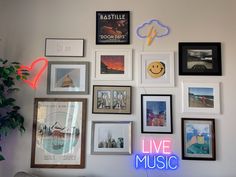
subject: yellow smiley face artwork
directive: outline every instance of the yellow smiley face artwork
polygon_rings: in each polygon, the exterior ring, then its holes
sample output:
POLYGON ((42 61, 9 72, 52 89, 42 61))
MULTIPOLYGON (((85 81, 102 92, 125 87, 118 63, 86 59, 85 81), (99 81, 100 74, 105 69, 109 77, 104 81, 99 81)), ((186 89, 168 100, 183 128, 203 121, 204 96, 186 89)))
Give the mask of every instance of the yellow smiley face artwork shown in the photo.
POLYGON ((149 75, 153 78, 158 78, 164 75, 165 73, 165 64, 163 62, 157 61, 155 61, 151 63, 147 66, 147 71, 149 75))

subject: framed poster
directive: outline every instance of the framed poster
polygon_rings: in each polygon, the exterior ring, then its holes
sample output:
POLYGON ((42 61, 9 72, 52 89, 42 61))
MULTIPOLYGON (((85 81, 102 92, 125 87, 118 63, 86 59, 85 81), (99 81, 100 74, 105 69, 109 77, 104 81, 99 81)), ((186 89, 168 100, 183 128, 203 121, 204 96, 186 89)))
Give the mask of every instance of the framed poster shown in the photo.
POLYGON ((197 119, 191 118, 182 118, 182 159, 187 160, 216 160, 215 139, 215 120, 213 119, 203 119, 195 118, 197 119))
POLYGON ((112 122, 114 121, 93 121, 92 123, 91 154, 106 155, 122 155, 126 154, 127 155, 132 153, 132 122, 130 121, 112 122))
POLYGON ((174 87, 174 53, 172 52, 144 52, 140 53, 140 70, 139 85, 142 87, 174 87))
POLYGON ((93 102, 92 113, 97 114, 131 114, 131 108, 132 104, 131 103, 132 99, 131 95, 132 91, 132 87, 130 86, 118 86, 94 85, 93 88, 93 102))
POLYGON ((201 83, 183 82, 182 85, 182 91, 183 101, 182 112, 191 113, 206 113, 213 114, 211 113, 219 114, 220 112, 220 88, 219 83, 201 83))
POLYGON ((182 75, 222 75, 221 56, 221 43, 217 42, 180 42, 179 45, 179 74, 182 75))
POLYGON ((89 92, 89 88, 88 90, 89 84, 89 62, 58 62, 60 61, 54 62, 50 61, 49 63, 48 70, 48 76, 47 93, 50 94, 88 94, 89 92))
POLYGON ((154 133, 171 134, 173 133, 172 122, 172 95, 142 94, 141 97, 141 132, 144 133, 154 133))
POLYGON ((32 140, 31 165, 32 168, 85 168, 85 145, 86 121, 87 99, 69 98, 35 98, 34 109, 33 131, 32 140))
POLYGON ((45 41, 45 56, 48 57, 83 57, 84 55, 84 39, 74 38, 46 38, 45 41))
POLYGON ((128 11, 97 11, 96 14, 96 44, 130 44, 130 12, 128 11))
POLYGON ((108 50, 95 50, 95 71, 94 79, 97 80, 132 80, 132 50, 127 49, 123 50, 119 49, 110 50, 106 49, 108 50))

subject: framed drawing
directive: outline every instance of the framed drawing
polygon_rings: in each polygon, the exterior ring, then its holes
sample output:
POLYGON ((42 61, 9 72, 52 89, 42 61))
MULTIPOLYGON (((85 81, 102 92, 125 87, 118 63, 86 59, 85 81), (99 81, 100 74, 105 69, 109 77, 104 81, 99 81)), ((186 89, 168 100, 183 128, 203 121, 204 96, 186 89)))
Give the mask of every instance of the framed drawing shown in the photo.
POLYGON ((114 86, 98 85, 94 85, 93 88, 93 99, 92 112, 95 114, 131 114, 131 102, 132 98, 131 95, 132 91, 132 87, 130 86, 114 86))
POLYGON ((144 133, 154 133, 171 134, 173 133, 172 122, 172 95, 160 95, 154 94, 156 95, 150 94, 142 94, 141 97, 141 132, 144 133))
POLYGON ((95 60, 94 79, 97 80, 132 80, 132 50, 125 50, 116 49, 112 50, 95 50, 95 60))
POLYGON ((197 119, 189 118, 182 118, 182 159, 187 160, 216 160, 215 139, 215 120, 213 119, 203 119, 195 118, 197 119))
POLYGON ((221 56, 221 43, 217 42, 195 42, 197 43, 191 42, 180 42, 179 45, 179 74, 182 75, 222 75, 221 56))
POLYGON ((96 14, 96 44, 130 44, 130 12, 128 11, 97 11, 96 14))
POLYGON ((93 121, 92 123, 91 154, 106 155, 112 155, 131 154, 132 152, 132 122, 130 121, 113 122, 111 121, 93 121))
POLYGON ((85 168, 85 147, 86 119, 87 99, 69 98, 35 98, 33 127, 32 144, 31 167, 34 168, 85 168))
POLYGON ((83 57, 84 55, 84 39, 72 38, 46 38, 45 41, 45 56, 48 57, 83 57))
POLYGON ((141 53, 140 54, 140 71, 139 84, 140 86, 151 87, 174 87, 174 53, 172 52, 143 52, 141 53))
POLYGON ((182 84, 182 88, 183 104, 182 111, 187 113, 212 113, 219 114, 220 112, 220 92, 219 83, 199 83, 183 82, 182 84))
POLYGON ((60 61, 54 62, 50 61, 48 67, 48 76, 47 93, 50 94, 88 94, 89 92, 89 88, 88 90, 89 84, 89 62, 58 62, 60 61))

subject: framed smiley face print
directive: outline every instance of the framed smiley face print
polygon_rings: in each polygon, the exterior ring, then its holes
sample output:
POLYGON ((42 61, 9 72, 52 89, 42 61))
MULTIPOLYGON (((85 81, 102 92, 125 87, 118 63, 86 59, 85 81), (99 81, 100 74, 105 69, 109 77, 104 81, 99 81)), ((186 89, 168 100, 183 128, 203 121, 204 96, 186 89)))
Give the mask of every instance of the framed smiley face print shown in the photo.
POLYGON ((139 86, 142 87, 174 87, 174 53, 172 52, 144 52, 140 53, 140 64, 139 69, 140 67, 139 86))

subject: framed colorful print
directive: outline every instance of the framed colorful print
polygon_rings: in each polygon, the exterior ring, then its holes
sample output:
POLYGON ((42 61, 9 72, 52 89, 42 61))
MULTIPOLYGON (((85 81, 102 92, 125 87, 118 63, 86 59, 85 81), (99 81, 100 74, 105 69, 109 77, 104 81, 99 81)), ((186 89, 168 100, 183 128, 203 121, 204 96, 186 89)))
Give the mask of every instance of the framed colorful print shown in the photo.
POLYGON ((73 98, 35 98, 34 109, 33 132, 32 138, 31 167, 34 168, 85 168, 85 144, 86 122, 87 99, 73 98))
POLYGON ((117 122, 111 121, 93 121, 92 124, 92 128, 91 149, 91 154, 104 155, 127 155, 132 153, 132 122, 130 121, 121 121, 117 122))
POLYGON ((216 160, 215 139, 215 120, 213 119, 203 119, 195 118, 197 119, 189 118, 182 118, 182 159, 187 160, 216 160))
POLYGON ((141 97, 141 129, 142 133, 156 133, 167 134, 171 134, 173 133, 172 122, 172 95, 142 94, 141 97))
POLYGON ((113 49, 115 50, 95 50, 95 60, 94 79, 97 80, 132 80, 132 50, 127 49, 123 50, 117 49, 113 49))
POLYGON ((128 11, 97 11, 96 14, 96 44, 130 44, 130 12, 128 11))
POLYGON ((144 52, 140 53, 140 67, 139 85, 142 87, 174 87, 174 53, 172 52, 144 52))
POLYGON ((188 113, 206 113, 213 114, 211 113, 219 114, 220 112, 220 92, 219 83, 198 83, 184 82, 183 81, 182 86, 183 104, 182 111, 188 113))
POLYGON ((89 92, 89 88, 88 90, 89 84, 89 62, 58 62, 60 61, 54 62, 50 61, 48 67, 48 76, 47 93, 50 94, 88 94, 89 92))
POLYGON ((114 86, 98 85, 94 85, 93 88, 93 103, 92 112, 95 114, 131 114, 131 102, 132 98, 131 95, 132 91, 132 87, 130 86, 114 86))
POLYGON ((217 42, 180 42, 179 45, 179 75, 222 75, 221 56, 221 43, 217 42))
POLYGON ((84 39, 72 38, 46 38, 45 41, 45 56, 48 57, 83 57, 84 55, 84 39))

